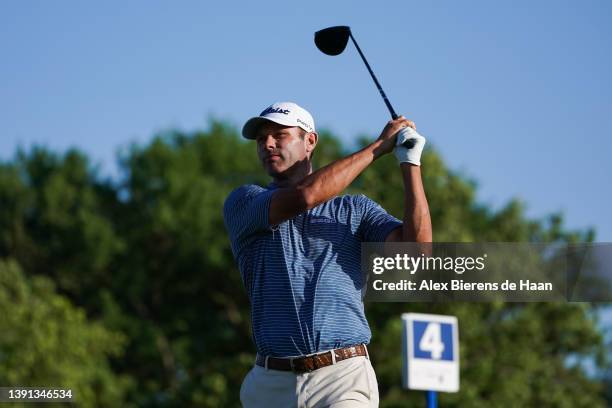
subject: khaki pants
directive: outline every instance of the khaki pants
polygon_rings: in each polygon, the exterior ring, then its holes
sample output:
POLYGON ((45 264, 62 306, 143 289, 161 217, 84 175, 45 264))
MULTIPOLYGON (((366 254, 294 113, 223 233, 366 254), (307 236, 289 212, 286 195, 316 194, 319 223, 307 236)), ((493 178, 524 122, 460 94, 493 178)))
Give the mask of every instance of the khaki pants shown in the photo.
POLYGON ((308 373, 298 374, 292 372, 267 369, 256 365, 250 370, 243 382, 240 392, 240 398, 244 408, 273 408, 278 407, 287 408, 291 407, 300 408, 343 408, 378 407, 379 401, 378 387, 375 373, 369 359, 365 357, 353 357, 308 373))

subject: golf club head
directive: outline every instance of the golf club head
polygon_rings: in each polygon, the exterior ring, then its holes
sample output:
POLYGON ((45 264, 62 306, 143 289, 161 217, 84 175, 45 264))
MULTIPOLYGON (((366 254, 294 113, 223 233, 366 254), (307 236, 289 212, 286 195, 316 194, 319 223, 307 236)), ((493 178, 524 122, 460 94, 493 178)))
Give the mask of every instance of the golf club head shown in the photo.
POLYGON ((315 43, 318 49, 327 55, 336 56, 343 52, 347 45, 350 34, 350 26, 335 26, 323 29, 315 33, 315 43))

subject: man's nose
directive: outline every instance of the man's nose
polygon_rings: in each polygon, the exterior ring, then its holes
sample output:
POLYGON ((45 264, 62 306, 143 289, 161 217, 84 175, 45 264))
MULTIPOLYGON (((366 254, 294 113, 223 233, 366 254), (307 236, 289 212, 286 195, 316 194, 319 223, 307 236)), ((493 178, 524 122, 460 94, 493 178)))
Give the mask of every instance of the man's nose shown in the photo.
POLYGON ((276 148, 276 139, 271 135, 269 135, 265 138, 264 143, 264 147, 269 150, 272 150, 276 148))

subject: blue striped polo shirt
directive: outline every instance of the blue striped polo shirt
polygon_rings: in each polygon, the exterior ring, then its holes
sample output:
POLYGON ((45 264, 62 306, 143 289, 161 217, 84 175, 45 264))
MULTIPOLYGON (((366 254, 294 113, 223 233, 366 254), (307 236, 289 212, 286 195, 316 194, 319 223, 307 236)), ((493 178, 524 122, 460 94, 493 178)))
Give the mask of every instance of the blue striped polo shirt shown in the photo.
POLYGON ((383 242, 391 231, 401 225, 400 221, 364 195, 346 195, 337 197, 271 228, 268 221, 270 201, 276 187, 273 183, 266 188, 255 185, 245 185, 231 192, 224 204, 224 220, 230 237, 232 249, 251 303, 251 314, 254 342, 258 353, 265 356, 288 357, 305 355, 369 342, 371 334, 365 315, 362 294, 366 278, 360 268, 360 242, 383 242))

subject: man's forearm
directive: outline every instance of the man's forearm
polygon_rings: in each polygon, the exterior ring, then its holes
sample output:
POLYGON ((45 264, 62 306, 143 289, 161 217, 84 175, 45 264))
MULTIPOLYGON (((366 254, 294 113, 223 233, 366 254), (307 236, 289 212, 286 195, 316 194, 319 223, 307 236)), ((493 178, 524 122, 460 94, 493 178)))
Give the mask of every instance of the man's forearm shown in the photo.
POLYGON ((422 182, 420 166, 416 166, 408 163, 403 163, 400 165, 404 184, 404 213, 402 231, 402 241, 407 242, 432 242, 432 227, 428 204, 424 189, 422 182))
POLYGON ((359 151, 341 159, 337 160, 305 177, 298 185, 297 187, 303 191, 308 209, 314 207, 330 199, 339 194, 349 186, 351 182, 375 160, 380 156, 379 148, 380 142, 376 141, 359 151))

